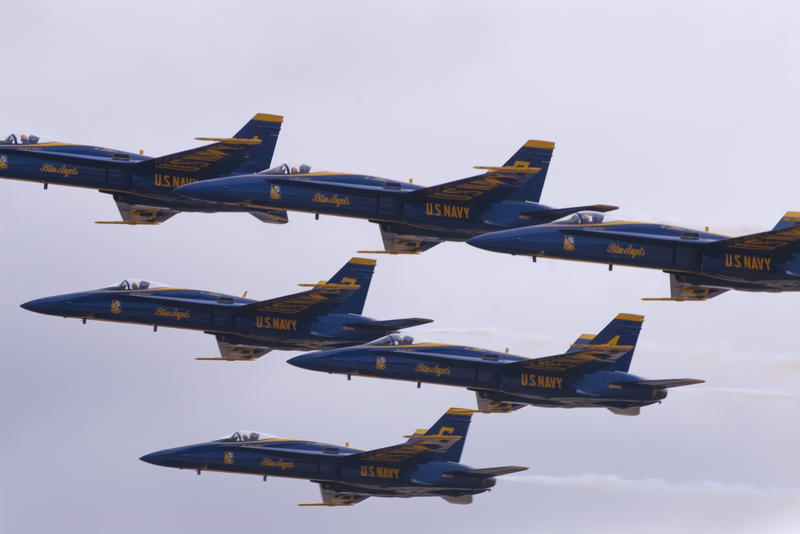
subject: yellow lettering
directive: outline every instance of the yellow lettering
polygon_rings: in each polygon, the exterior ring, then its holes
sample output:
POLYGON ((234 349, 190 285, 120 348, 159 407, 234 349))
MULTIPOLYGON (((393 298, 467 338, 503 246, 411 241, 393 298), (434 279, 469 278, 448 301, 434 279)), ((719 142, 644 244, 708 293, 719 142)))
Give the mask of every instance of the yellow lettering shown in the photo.
POLYGON ((771 270, 770 264, 771 262, 771 258, 764 258, 765 266, 766 264, 766 269, 767 271, 771 270))

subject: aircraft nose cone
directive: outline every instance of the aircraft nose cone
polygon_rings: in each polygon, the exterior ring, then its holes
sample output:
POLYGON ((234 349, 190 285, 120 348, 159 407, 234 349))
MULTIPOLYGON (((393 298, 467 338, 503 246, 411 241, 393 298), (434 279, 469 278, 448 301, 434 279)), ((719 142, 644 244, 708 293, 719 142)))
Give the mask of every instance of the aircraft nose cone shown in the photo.
POLYGON ((217 180, 208 180, 206 181, 200 181, 188 184, 175 188, 174 191, 179 194, 188 197, 203 200, 217 200, 221 193, 223 193, 228 189, 224 186, 209 182, 214 182, 217 180))
POLYGON ((142 456, 139 460, 155 465, 161 465, 161 466, 165 465, 164 461, 166 456, 163 451, 159 451, 142 456))
POLYGON ((491 233, 476 236, 467 240, 468 244, 481 249, 493 251, 501 251, 501 245, 504 240, 503 236, 496 236, 491 233))
POLYGON ((44 314, 59 315, 62 310, 62 299, 51 297, 46 297, 29 301, 19 305, 24 309, 35 312, 44 314))
POLYGON ((288 360, 288 363, 301 368, 311 370, 319 370, 318 362, 319 358, 318 359, 314 353, 309 354, 305 354, 293 357, 288 360))

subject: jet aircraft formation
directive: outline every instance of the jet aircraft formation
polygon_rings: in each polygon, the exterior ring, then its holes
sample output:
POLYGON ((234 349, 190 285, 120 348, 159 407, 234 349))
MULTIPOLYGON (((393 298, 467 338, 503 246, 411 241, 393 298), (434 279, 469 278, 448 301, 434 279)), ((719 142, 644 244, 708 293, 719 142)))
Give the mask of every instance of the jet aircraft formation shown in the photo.
MULTIPOLYGON (((437 496, 461 505, 494 486, 496 477, 527 469, 523 467, 472 468, 459 462, 473 413, 509 412, 523 407, 606 408, 620 415, 638 415, 642 407, 662 402, 670 388, 702 383, 698 378, 646 379, 629 372, 644 317, 622 312, 596 335, 583 334, 561 354, 532 358, 468 346, 427 342, 418 343, 398 330, 431 322, 423 318, 376 320, 362 314, 377 261, 354 256, 330 280, 306 285, 305 291, 262 301, 210 291, 188 289, 132 278, 111 287, 41 298, 21 304, 26 310, 66 317, 198 330, 216 337, 220 355, 197 360, 253 361, 272 350, 316 351, 290 358, 289 363, 308 370, 456 386, 476 392, 477 409, 451 408, 429 429, 415 431, 403 444, 367 451, 312 441, 279 438, 257 432, 237 432, 217 440, 154 452, 140 458, 150 464, 198 471, 216 471, 307 479, 320 484, 322 502, 310 505, 350 506, 372 496, 394 497, 437 496)), ((495 252, 586 261, 662 269, 671 276, 671 297, 658 300, 703 301, 730 289, 757 291, 800 291, 800 213, 788 212, 771 231, 732 238, 680 227, 634 222, 605 222, 603 213, 617 208, 604 204, 556 208, 539 203, 555 145, 550 141, 529 140, 501 165, 476 167, 478 175, 429 187, 362 174, 320 171, 307 165, 271 164, 283 117, 258 113, 231 138, 196 138, 212 144, 160 157, 95 146, 41 141, 38 137, 10 135, 0 146, 0 177, 94 189, 113 196, 123 220, 98 222, 154 226, 181 212, 248 212, 263 222, 285 224, 291 211, 365 219, 379 225, 385 249, 371 253, 418 254, 444 241, 461 241, 495 252)))

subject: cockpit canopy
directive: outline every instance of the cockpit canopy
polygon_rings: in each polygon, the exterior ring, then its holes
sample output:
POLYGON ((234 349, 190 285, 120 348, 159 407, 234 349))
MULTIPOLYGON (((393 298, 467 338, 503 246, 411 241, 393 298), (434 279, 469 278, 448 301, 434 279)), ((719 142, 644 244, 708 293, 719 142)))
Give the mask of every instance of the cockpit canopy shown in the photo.
POLYGON ((395 346, 400 345, 409 345, 413 344, 414 339, 412 336, 397 334, 390 334, 384 337, 368 343, 370 345, 378 345, 382 346, 387 345, 395 346))
POLYGON ((563 224, 598 224, 604 222, 604 214, 600 212, 590 211, 580 211, 567 216, 566 216, 554 221, 554 223, 563 224))
POLYGON ((254 441, 270 439, 276 437, 272 435, 260 432, 243 431, 241 432, 234 432, 233 434, 220 438, 214 441, 229 442, 237 442, 254 441))
POLYGON ((260 172, 260 174, 281 175, 307 174, 315 172, 321 172, 321 169, 312 169, 308 164, 299 164, 301 165, 284 163, 280 165, 260 172))
POLYGON ((167 284, 158 282, 139 279, 127 279, 116 285, 106 289, 128 290, 155 289, 157 288, 172 287, 167 284))
POLYGON ((19 144, 23 145, 30 144, 38 144, 40 140, 39 136, 33 135, 29 135, 23 134, 19 136, 13 133, 12 133, 6 137, 4 141, 5 144, 11 144, 15 145, 19 144))

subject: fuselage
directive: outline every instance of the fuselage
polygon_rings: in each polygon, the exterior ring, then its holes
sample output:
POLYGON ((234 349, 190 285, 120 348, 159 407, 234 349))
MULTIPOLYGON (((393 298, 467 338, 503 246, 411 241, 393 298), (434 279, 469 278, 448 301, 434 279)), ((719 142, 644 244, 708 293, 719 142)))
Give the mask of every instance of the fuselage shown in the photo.
POLYGON ((685 281, 699 285, 709 285, 727 288, 775 291, 800 290, 800 255, 789 252, 778 251, 740 250, 712 246, 718 241, 730 239, 726 236, 687 228, 659 224, 619 221, 596 224, 550 224, 527 228, 507 230, 478 236, 469 240, 469 244, 491 251, 520 255, 652 268, 680 274, 685 281))
POLYGON ((597 371, 577 376, 568 372, 542 371, 512 364, 529 361, 524 357, 465 346, 430 343, 389 346, 368 345, 310 353, 292 358, 288 362, 303 368, 331 373, 377 377, 464 387, 478 391, 491 400, 546 406, 573 407, 606 407, 623 408, 648 405, 665 398, 668 393, 663 389, 636 385, 641 378, 631 374, 617 371, 597 371))
POLYGON ((412 193, 423 188, 418 185, 364 175, 329 172, 312 173, 273 174, 267 173, 225 177, 195 183, 179 188, 177 192, 192 198, 252 209, 288 210, 366 219, 386 225, 388 230, 398 233, 437 237, 450 240, 464 240, 479 233, 506 228, 536 224, 535 220, 522 214, 551 208, 535 202, 512 201, 482 202, 468 198, 464 195, 439 198, 416 196, 412 193))
POLYGON ((335 484, 338 491, 350 491, 378 496, 431 496, 476 494, 486 491, 496 483, 493 478, 458 476, 457 471, 471 469, 466 465, 454 462, 433 461, 419 464, 413 463, 363 461, 354 456, 365 451, 326 443, 276 438, 269 438, 252 441, 227 439, 164 450, 143 456, 142 460, 152 464, 183 469, 217 471, 246 474, 304 479, 335 484))
MULTIPOLYGON (((145 204, 149 206, 170 208, 182 211, 214 212, 219 211, 244 211, 240 207, 220 205, 178 195, 173 190, 177 187, 198 181, 200 169, 187 164, 183 169, 160 168, 155 164, 141 165, 155 158, 134 153, 103 147, 55 142, 32 144, 14 144, 0 143, 0 178, 11 179, 94 189, 113 195, 115 200, 132 204, 145 204)), ((228 148, 215 146, 213 157, 219 157, 219 152, 225 152, 228 148)))
POLYGON ((267 312, 248 305, 257 304, 255 300, 208 291, 167 287, 149 287, 145 289, 119 288, 115 287, 60 295, 30 301, 21 306, 26 309, 49 315, 198 330, 213 334, 220 334, 232 343, 261 344, 280 349, 313 349, 345 346, 369 341, 385 334, 382 330, 373 331, 348 328, 344 325, 373 322, 369 317, 345 313, 330 313, 322 315, 293 315, 267 312))

